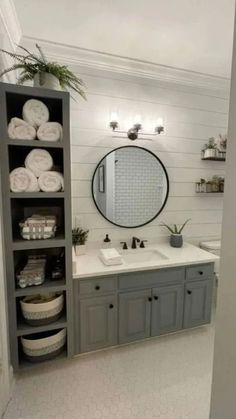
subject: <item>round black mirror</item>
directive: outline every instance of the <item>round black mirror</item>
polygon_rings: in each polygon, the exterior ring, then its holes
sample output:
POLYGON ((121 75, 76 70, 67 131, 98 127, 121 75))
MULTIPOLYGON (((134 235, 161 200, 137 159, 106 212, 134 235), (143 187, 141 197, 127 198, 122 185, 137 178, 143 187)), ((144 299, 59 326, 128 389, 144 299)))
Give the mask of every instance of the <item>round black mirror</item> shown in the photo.
POLYGON ((136 146, 124 146, 113 150, 109 153, 100 161, 95 170, 92 181, 92 193, 95 204, 100 213, 110 222, 120 227, 131 228, 139 227, 149 223, 160 214, 166 204, 169 192, 169 181, 167 172, 161 160, 154 154, 150 151, 144 148, 136 146))

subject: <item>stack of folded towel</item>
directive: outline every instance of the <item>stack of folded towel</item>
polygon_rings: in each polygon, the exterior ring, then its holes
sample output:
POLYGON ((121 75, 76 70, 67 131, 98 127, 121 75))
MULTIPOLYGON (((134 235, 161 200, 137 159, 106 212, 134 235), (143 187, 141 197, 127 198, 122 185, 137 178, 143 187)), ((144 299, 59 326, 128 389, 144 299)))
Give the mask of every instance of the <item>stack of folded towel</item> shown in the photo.
POLYGON ((35 99, 31 99, 26 101, 23 107, 22 114, 23 119, 18 118, 16 117, 12 118, 8 126, 8 132, 9 138, 13 139, 32 140, 36 139, 43 141, 50 141, 54 142, 61 141, 63 136, 62 126, 57 122, 49 122, 49 111, 46 105, 41 101, 35 99))
POLYGON ((105 265, 111 266, 114 265, 118 265, 123 264, 123 260, 121 256, 118 251, 114 248, 111 248, 107 249, 100 249, 99 257, 105 265))
POLYGON ((25 167, 20 167, 13 170, 10 174, 10 188, 12 192, 36 192, 40 191, 47 192, 58 192, 64 190, 64 180, 63 175, 59 172, 55 171, 51 171, 54 165, 52 157, 48 151, 43 149, 34 149, 26 156, 25 163, 25 167))

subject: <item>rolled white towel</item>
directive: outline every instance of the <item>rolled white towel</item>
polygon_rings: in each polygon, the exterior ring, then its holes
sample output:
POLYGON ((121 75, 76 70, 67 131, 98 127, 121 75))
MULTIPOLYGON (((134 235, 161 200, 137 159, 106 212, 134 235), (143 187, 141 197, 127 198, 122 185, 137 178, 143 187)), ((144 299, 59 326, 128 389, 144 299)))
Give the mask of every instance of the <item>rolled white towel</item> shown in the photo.
POLYGON ((8 134, 10 139, 35 140, 36 136, 36 132, 35 128, 20 118, 14 117, 15 118, 11 118, 11 120, 8 126, 8 134))
POLYGON ((53 160, 49 152, 43 149, 34 149, 30 151, 25 160, 25 164, 26 168, 30 170, 34 173, 36 177, 39 177, 41 173, 52 169, 53 165, 53 160))
POLYGON ((49 120, 49 111, 46 105, 41 101, 35 99, 31 99, 27 101, 26 101, 23 107, 22 115, 24 120, 36 128, 38 127, 49 120))
POLYGON ((56 122, 47 122, 39 126, 37 133, 37 138, 42 141, 50 141, 54 142, 61 141, 62 139, 62 125, 56 122))
POLYGON ((57 192, 63 190, 64 190, 64 178, 62 174, 58 172, 54 171, 48 171, 41 173, 41 174, 38 179, 39 186, 42 191, 47 192, 57 192))
POLYGON ((35 175, 29 170, 25 168, 21 167, 14 169, 10 174, 10 188, 12 192, 37 192, 41 189, 39 189, 38 181, 35 175))

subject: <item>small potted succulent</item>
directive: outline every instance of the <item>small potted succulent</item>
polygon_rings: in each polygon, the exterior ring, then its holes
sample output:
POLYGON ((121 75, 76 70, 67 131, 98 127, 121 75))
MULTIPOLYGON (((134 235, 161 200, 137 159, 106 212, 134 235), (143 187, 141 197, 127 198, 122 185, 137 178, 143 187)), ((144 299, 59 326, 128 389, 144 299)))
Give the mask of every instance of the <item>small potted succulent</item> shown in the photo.
POLYGON ((205 145, 204 154, 204 158, 211 158, 216 157, 218 152, 217 148, 217 144, 215 142, 215 138, 213 137, 211 137, 208 142, 209 143, 205 145))
POLYGON ((182 226, 178 228, 176 224, 173 225, 173 228, 170 226, 164 223, 161 223, 160 226, 165 227, 169 230, 171 234, 170 237, 170 243, 171 247, 180 248, 183 246, 183 237, 181 233, 186 225, 190 220, 191 219, 187 219, 183 224, 182 226))
POLYGON ((88 238, 88 236, 89 230, 83 230, 83 229, 79 227, 72 229, 72 243, 74 247, 75 251, 75 253, 77 256, 84 255, 86 252, 86 242, 88 238))
POLYGON ((83 81, 70 71, 67 66, 58 64, 57 62, 49 62, 46 58, 40 46, 35 44, 39 54, 32 53, 22 46, 18 45, 20 52, 14 53, 1 49, 0 51, 10 56, 15 62, 11 67, 0 72, 0 78, 5 74, 14 71, 20 71, 17 84, 23 84, 28 81, 33 81, 34 86, 38 87, 42 87, 55 90, 65 90, 72 89, 86 100, 86 97, 83 89, 85 85, 84 85, 83 81))

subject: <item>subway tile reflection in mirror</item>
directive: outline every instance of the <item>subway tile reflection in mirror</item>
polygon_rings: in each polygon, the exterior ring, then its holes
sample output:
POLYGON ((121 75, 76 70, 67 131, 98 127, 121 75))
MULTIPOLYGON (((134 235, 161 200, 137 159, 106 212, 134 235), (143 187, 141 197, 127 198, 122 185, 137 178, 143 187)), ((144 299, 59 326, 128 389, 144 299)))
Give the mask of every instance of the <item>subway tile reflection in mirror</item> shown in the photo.
POLYGON ((124 146, 116 149, 106 155, 99 163, 94 173, 92 184, 93 199, 98 210, 107 220, 116 225, 127 228, 136 227, 146 224, 153 220, 163 209, 167 201, 169 189, 169 184, 168 175, 163 164, 153 153, 146 149, 134 146, 124 146))

